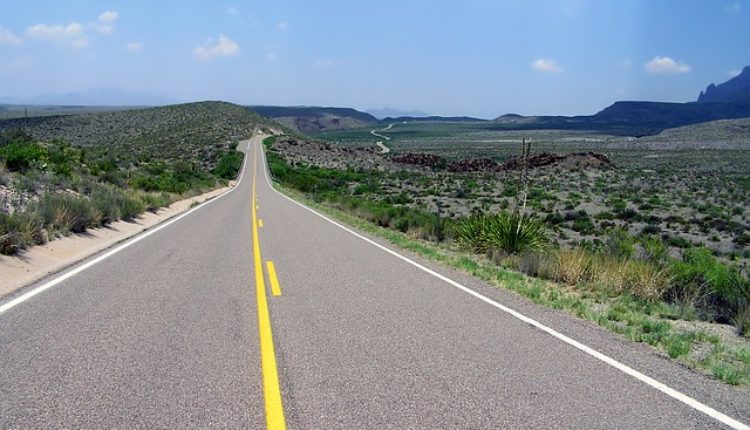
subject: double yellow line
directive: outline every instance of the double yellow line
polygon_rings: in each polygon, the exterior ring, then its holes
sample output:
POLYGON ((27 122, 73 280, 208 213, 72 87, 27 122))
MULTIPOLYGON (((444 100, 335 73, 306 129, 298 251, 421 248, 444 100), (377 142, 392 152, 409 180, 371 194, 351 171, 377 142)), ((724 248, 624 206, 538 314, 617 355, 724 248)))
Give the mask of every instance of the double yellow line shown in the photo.
MULTIPOLYGON (((284 430, 286 427, 280 389, 274 344, 268 307, 259 240, 259 225, 257 215, 256 184, 257 160, 257 144, 253 149, 252 212, 253 250, 256 289, 258 312, 258 322, 265 409, 267 429, 273 429, 284 430)), ((281 294, 273 263, 269 261, 268 265, 269 277, 272 288, 272 294, 277 295, 281 294)))

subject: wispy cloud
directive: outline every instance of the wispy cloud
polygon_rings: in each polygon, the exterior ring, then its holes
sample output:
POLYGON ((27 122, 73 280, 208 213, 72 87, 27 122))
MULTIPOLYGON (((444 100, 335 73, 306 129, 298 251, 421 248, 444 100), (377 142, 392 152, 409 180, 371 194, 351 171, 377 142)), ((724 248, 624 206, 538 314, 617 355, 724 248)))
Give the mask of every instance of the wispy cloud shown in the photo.
POLYGON ((220 34, 217 40, 209 37, 202 45, 196 46, 193 50, 194 55, 199 59, 204 61, 219 57, 230 57, 238 54, 240 49, 238 44, 225 35, 220 34))
POLYGON ((230 15, 238 15, 239 12, 237 8, 233 6, 230 6, 226 8, 226 13, 228 13, 230 15))
POLYGON ((690 71, 691 67, 684 63, 675 60, 667 56, 656 56, 644 66, 647 71, 651 73, 666 73, 673 74, 686 73, 690 71))
POLYGON ((732 78, 737 76, 741 74, 741 70, 737 69, 733 69, 728 72, 728 76, 732 78))
POLYGON ((39 24, 29 27, 26 31, 26 35, 31 38, 46 41, 53 42, 70 46, 74 48, 82 48, 88 45, 88 37, 85 35, 83 26, 76 21, 66 25, 60 24, 53 25, 39 24))
POLYGON ((138 53, 142 51, 143 49, 143 44, 139 42, 131 42, 126 45, 126 49, 131 52, 134 53, 138 53))
POLYGON ((22 43, 22 39, 14 34, 9 30, 7 30, 0 26, 0 45, 18 45, 22 43))
POLYGON ((549 73, 558 73, 563 71, 562 67, 557 64, 555 60, 550 59, 540 58, 533 62, 531 66, 533 70, 549 73))
POLYGON ((105 34, 110 34, 114 31, 116 22, 119 16, 118 12, 114 11, 105 11, 99 15, 97 21, 90 24, 94 29, 100 33, 105 34))
POLYGON ((286 21, 282 21, 277 24, 277 28, 282 31, 287 30, 289 26, 287 22, 286 21))

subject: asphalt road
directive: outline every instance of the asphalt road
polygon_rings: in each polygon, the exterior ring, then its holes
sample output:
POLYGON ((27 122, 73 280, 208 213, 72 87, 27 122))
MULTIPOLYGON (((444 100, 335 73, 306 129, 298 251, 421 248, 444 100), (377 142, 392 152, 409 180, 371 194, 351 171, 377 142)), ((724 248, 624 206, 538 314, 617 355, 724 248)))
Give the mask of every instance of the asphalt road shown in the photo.
POLYGON ((405 256, 487 298, 487 302, 350 233, 278 194, 268 183, 257 137, 253 139, 242 180, 234 191, 0 314, 0 428, 251 428, 280 427, 308 429, 507 428, 729 428, 700 409, 704 406, 744 423, 750 422, 750 392, 711 380, 660 356, 647 346, 629 343, 587 322, 531 304, 524 299, 411 256, 405 256), (616 364, 605 361, 539 328, 542 324, 606 356, 616 364), (661 391, 617 367, 629 367, 667 386, 661 391), (490 303, 499 302, 534 320, 537 326, 490 303), (267 260, 274 263, 281 295, 269 274, 267 260))

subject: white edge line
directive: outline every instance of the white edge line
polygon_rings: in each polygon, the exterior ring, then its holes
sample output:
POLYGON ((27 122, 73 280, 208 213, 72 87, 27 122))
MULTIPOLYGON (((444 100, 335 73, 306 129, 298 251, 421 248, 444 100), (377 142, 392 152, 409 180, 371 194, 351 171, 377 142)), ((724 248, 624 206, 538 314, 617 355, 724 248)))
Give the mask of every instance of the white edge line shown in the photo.
POLYGON ((706 415, 736 430, 750 430, 749 426, 704 404, 693 398, 612 358, 553 329, 513 309, 499 303, 483 295, 392 250, 358 233, 278 191, 272 185, 265 160, 265 151, 261 147, 264 159, 263 168, 265 172, 266 180, 273 191, 295 204, 320 217, 332 224, 376 247, 478 299, 512 316, 545 332, 563 342, 605 363, 706 415))
POLYGON ((124 243, 97 257, 81 265, 74 268, 51 280, 7 302, 0 306, 0 314, 63 282, 108 258, 148 237, 180 220, 198 210, 228 195, 238 188, 243 179, 246 167, 248 155, 245 154, 241 173, 239 178, 234 187, 219 195, 204 202, 182 214, 171 219, 129 239, 124 243))

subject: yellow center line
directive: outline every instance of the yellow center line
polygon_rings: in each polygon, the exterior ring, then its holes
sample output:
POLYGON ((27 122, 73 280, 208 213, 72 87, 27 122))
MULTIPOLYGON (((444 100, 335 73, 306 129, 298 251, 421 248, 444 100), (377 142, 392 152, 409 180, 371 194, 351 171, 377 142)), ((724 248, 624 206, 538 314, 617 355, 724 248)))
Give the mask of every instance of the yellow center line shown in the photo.
POLYGON ((258 227, 262 228, 263 226, 263 220, 259 218, 258 219, 258 227))
POLYGON ((259 240, 256 195, 257 149, 257 144, 253 149, 254 158, 253 163, 252 198, 253 205, 252 212, 253 246, 256 292, 257 298, 260 348, 266 419, 267 429, 282 430, 286 429, 278 375, 274 345, 264 279, 259 240))
POLYGON ((269 278, 271 285, 271 291, 273 296, 281 296, 281 291, 276 272, 275 267, 273 262, 269 260, 267 264, 269 278))

